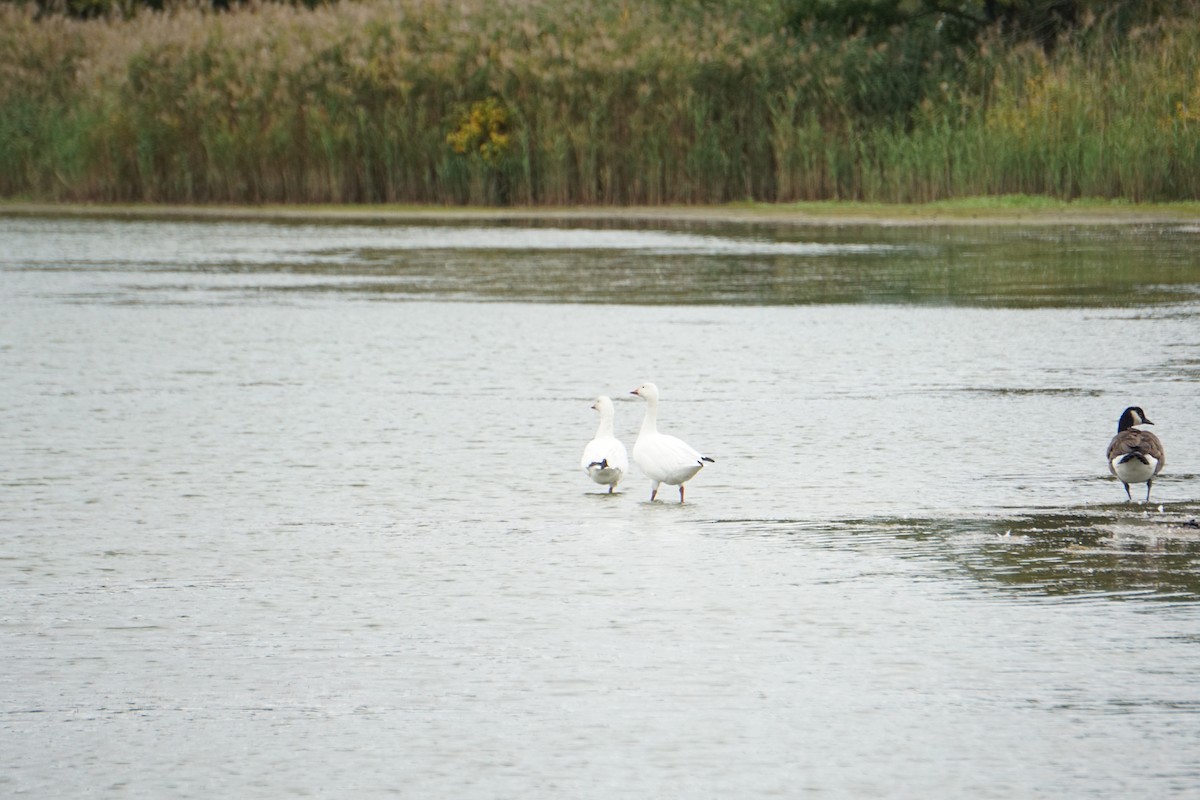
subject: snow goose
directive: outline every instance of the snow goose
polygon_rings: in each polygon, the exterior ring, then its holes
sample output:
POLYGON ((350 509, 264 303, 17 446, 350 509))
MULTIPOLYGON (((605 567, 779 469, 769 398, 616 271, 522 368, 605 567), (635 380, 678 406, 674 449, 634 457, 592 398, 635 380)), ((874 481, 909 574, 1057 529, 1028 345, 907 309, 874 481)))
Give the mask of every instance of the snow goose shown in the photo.
POLYGON ((610 398, 606 396, 598 396, 592 406, 599 414, 599 423, 595 436, 586 446, 581 461, 581 466, 596 483, 609 486, 609 493, 612 493, 628 468, 628 459, 625 446, 613 435, 614 407, 610 398))
POLYGON ((1135 429, 1136 425, 1151 424, 1140 407, 1128 407, 1118 421, 1118 434, 1111 440, 1107 453, 1110 470, 1122 483, 1131 502, 1130 483, 1147 483, 1146 503, 1149 499, 1153 480, 1165 465, 1165 455, 1161 442, 1154 433, 1135 429))
POLYGON ((657 432, 657 409, 659 391, 655 383, 647 383, 630 392, 643 398, 647 403, 645 416, 633 449, 633 459, 652 482, 651 502, 655 499, 660 484, 678 485, 681 505, 684 501, 684 483, 698 473, 706 462, 715 463, 713 459, 705 456, 678 438, 657 432))

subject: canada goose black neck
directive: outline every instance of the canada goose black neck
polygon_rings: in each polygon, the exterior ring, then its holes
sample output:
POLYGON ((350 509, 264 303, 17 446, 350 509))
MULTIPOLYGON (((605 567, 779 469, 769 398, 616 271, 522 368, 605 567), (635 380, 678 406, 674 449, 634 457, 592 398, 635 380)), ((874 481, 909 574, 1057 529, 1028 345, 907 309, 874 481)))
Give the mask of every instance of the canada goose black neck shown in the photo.
POLYGON ((1145 415, 1144 411, 1139 407, 1128 407, 1122 414, 1118 423, 1118 433, 1131 429, 1136 425, 1147 424, 1154 425, 1145 415))

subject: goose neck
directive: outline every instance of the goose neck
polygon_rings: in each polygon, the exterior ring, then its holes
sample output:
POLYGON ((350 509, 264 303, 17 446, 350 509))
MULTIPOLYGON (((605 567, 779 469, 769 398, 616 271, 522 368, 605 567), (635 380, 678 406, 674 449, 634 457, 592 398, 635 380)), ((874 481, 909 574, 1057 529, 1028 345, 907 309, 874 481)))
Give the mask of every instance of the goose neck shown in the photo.
POLYGON ((649 397, 646 401, 646 409, 641 428, 642 433, 656 434, 657 400, 649 397))
POLYGON ((608 414, 601 414, 597 431, 597 438, 606 437, 612 437, 614 433, 614 420, 612 415, 608 414))

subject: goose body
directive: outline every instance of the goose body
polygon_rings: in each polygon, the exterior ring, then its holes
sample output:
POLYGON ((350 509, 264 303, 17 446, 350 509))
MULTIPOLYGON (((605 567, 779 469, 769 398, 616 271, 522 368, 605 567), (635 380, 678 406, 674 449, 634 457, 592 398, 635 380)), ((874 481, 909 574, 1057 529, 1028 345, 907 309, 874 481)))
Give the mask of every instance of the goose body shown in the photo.
POLYGON ((1118 433, 1111 441, 1106 454, 1110 470, 1122 483, 1131 502, 1130 483, 1147 483, 1146 501, 1149 501, 1153 480, 1165 465, 1165 455, 1161 442, 1155 434, 1135 428, 1136 425, 1151 424, 1140 407, 1128 407, 1118 421, 1118 433))
POLYGON ((608 486, 611 494, 628 469, 628 459, 625 447, 613 434, 614 407, 610 397, 600 395, 591 406, 599 413, 599 424, 594 438, 586 445, 581 461, 581 468, 598 484, 608 486))
POLYGON ((684 483, 696 475, 707 461, 712 464, 715 460, 706 456, 676 437, 658 432, 657 427, 657 405, 660 393, 654 383, 646 383, 631 393, 645 399, 647 404, 645 416, 633 449, 633 459, 652 482, 651 501, 655 500, 660 484, 679 485, 680 503, 684 503, 684 483))

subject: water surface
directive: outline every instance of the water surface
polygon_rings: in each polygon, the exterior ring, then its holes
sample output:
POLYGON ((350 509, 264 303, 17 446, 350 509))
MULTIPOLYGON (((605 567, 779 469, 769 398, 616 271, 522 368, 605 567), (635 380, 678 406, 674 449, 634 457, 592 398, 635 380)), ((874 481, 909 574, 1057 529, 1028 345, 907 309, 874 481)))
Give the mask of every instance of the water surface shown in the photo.
POLYGON ((0 218, 0 421, 5 447, 0 493, 0 790, 16 796, 756 797, 761 796, 1193 797, 1200 786, 1200 508, 1194 492, 1200 443, 1200 270, 1196 230, 1181 226, 884 229, 699 224, 634 228, 627 223, 365 226, 12 218, 0 218), (632 445, 643 407, 628 392, 647 379, 662 388, 661 425, 717 459, 689 484, 688 503, 648 502, 649 484, 635 469, 615 496, 589 484, 577 461, 594 428, 593 395, 615 397, 618 435, 632 445), (1169 461, 1149 504, 1129 504, 1102 459, 1121 409, 1136 402, 1156 421, 1169 461))

